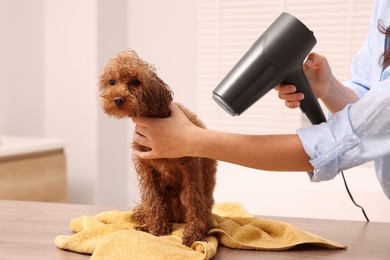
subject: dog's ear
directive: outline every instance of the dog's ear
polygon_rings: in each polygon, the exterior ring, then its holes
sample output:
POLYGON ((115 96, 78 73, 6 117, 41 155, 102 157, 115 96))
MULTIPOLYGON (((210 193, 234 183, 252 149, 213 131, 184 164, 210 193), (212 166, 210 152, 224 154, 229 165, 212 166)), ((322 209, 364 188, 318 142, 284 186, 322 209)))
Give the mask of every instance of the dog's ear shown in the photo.
POLYGON ((161 100, 164 100, 164 104, 165 103, 169 105, 172 102, 173 98, 173 92, 170 87, 157 76, 156 75, 157 80, 158 88, 161 89, 161 93, 160 94, 162 95, 161 100))
POLYGON ((146 116, 153 117, 169 117, 171 112, 170 111, 169 106, 173 99, 173 93, 169 86, 155 74, 148 78, 148 87, 146 91, 143 91, 144 97, 143 95, 144 102, 148 107, 147 111, 146 116))

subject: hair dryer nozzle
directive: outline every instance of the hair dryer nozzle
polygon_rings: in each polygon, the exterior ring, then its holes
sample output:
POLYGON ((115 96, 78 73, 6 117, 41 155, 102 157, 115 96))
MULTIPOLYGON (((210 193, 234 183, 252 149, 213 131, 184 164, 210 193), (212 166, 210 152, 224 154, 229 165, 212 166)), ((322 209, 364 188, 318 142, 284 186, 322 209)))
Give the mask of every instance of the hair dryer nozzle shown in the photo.
POLYGON ((213 98, 216 102, 218 104, 228 113, 233 116, 239 115, 233 110, 233 108, 229 106, 230 105, 226 103, 218 94, 214 93, 213 94, 213 98))
POLYGON ((301 102, 301 109, 313 124, 317 124, 325 121, 325 117, 319 105, 318 101, 312 93, 311 88, 302 70, 302 64, 305 58, 317 42, 312 32, 301 22, 293 16, 287 13, 282 13, 258 39, 225 77, 213 92, 213 99, 226 111, 232 115, 239 115, 251 106, 277 85, 283 83, 293 84, 297 86, 297 91, 305 93, 305 102, 301 102))

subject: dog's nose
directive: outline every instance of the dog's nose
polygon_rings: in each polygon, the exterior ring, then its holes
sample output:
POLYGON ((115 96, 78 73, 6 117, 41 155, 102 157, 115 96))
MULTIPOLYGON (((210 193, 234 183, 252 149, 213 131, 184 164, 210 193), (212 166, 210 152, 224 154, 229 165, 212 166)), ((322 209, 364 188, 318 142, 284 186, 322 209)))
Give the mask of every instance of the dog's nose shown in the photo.
POLYGON ((125 98, 123 97, 115 97, 114 100, 114 104, 115 102, 116 106, 121 107, 125 102, 125 98))

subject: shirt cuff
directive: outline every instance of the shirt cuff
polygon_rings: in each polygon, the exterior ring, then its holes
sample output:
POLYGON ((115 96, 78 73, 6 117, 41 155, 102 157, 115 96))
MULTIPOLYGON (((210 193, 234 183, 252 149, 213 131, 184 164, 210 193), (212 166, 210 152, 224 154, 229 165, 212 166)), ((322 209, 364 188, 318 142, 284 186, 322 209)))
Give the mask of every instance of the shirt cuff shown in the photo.
POLYGON ((311 159, 310 162, 314 168, 313 173, 308 173, 311 181, 316 182, 333 179, 340 171, 340 166, 339 157, 348 150, 355 146, 359 142, 359 138, 354 133, 349 120, 349 112, 350 104, 348 106, 331 117, 328 122, 297 130, 297 133, 303 145, 305 151, 311 159))

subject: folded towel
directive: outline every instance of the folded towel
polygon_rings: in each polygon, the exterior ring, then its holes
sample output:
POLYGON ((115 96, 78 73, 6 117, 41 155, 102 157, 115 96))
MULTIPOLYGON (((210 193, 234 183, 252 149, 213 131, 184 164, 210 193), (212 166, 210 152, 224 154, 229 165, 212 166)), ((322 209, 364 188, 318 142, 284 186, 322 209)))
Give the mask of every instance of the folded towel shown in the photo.
POLYGON ((264 250, 286 250, 301 244, 311 244, 332 249, 343 249, 347 247, 302 230, 287 223, 263 219, 252 216, 238 203, 223 203, 215 205, 213 212, 215 227, 210 231, 206 241, 196 241, 191 248, 181 245, 181 239, 185 224, 174 224, 173 231, 170 235, 159 237, 143 232, 135 230, 131 212, 117 211, 106 211, 93 216, 80 216, 71 221, 70 227, 74 234, 70 235, 60 235, 55 238, 55 243, 59 248, 79 253, 92 254, 91 259, 138 259, 209 259, 215 256, 219 242, 226 247, 237 249, 264 250))

